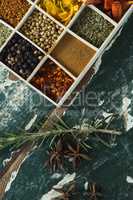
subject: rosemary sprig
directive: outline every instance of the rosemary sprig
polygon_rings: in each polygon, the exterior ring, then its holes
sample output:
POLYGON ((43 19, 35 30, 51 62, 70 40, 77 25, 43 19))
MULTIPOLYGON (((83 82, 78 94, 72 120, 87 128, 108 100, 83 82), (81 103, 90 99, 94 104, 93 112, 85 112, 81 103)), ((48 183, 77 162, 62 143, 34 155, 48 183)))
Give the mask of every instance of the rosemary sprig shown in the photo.
MULTIPOLYGON (((70 137, 70 134, 73 138, 77 139, 77 138, 81 140, 82 142, 82 138, 87 137, 92 134, 94 133, 101 134, 105 134, 114 135, 118 136, 121 135, 121 131, 114 130, 108 129, 107 125, 106 128, 101 128, 101 125, 103 125, 103 120, 102 120, 98 123, 93 123, 93 125, 85 123, 85 124, 71 128, 70 129, 68 125, 66 125, 64 121, 60 120, 60 124, 55 124, 54 129, 45 131, 40 131, 36 133, 27 133, 25 132, 20 134, 16 133, 8 134, 2 137, 0 137, 0 150, 13 145, 14 148, 19 147, 23 144, 27 142, 33 142, 37 144, 42 144, 42 140, 44 142, 47 138, 51 137, 52 139, 50 145, 52 145, 52 144, 57 137, 61 137, 69 135, 70 137)), ((105 118, 104 121, 105 123, 105 118)), ((84 145, 84 140, 83 143, 84 145)))

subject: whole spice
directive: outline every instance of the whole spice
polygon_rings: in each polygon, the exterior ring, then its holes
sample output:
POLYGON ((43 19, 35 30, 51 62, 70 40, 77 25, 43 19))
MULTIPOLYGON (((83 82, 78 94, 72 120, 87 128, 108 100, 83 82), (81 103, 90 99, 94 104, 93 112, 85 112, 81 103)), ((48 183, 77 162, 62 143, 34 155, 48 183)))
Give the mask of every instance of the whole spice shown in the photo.
POLYGON ((36 75, 32 78, 31 83, 33 85, 38 89, 41 91, 54 101, 57 102, 61 99, 61 98, 66 92, 72 84, 73 83, 73 79, 66 74, 63 70, 52 61, 48 59, 44 64, 39 70, 36 75))
POLYGON ((104 9, 108 11, 109 10, 112 8, 112 1, 114 0, 104 0, 104 9))
POLYGON ((15 34, 8 43, 5 47, 0 54, 0 61, 1 61, 14 71, 25 79, 29 76, 40 61, 42 59, 43 55, 40 51, 33 46, 27 41, 17 34, 15 34))
POLYGON ((88 7, 85 7, 85 8, 81 13, 79 17, 75 22, 71 28, 71 30, 81 37, 86 40, 93 45, 99 48, 109 35, 114 28, 114 26, 102 16, 100 14, 88 7))
POLYGON ((102 190, 101 186, 100 186, 95 183, 91 183, 91 185, 90 183, 87 190, 84 194, 84 196, 87 197, 88 200, 102 200, 103 198, 102 190))
POLYGON ((0 24, 0 48, 2 46, 7 39, 11 33, 12 31, 7 27, 1 23, 0 24))
POLYGON ((123 11, 122 8, 122 3, 121 5, 120 1, 114 1, 112 4, 112 13, 114 20, 119 21, 121 19, 123 11))
POLYGON ((79 9, 82 3, 82 1, 80 0, 40 0, 39 2, 39 6, 59 21, 65 25, 67 25, 71 19, 79 9))
POLYGON ((91 159, 88 155, 83 152, 83 148, 82 150, 79 143, 77 143, 76 146, 76 148, 73 148, 69 143, 68 146, 68 150, 66 152, 67 156, 72 159, 72 162, 74 170, 78 168, 81 160, 83 160, 90 161, 91 159))
POLYGON ((66 188, 67 187, 63 188, 59 188, 53 187, 53 190, 56 190, 54 191, 60 194, 58 198, 52 199, 55 200, 71 200, 76 198, 74 198, 75 194, 75 188, 76 190, 75 185, 75 183, 73 182, 69 185, 71 186, 69 186, 66 188))
POLYGON ((20 21, 25 14, 28 10, 30 6, 27 0, 0 0, 0 18, 1 18, 14 27, 16 27, 16 26, 20 21))
POLYGON ((51 169, 52 172, 56 172, 54 171, 61 169, 59 170, 63 170, 64 169, 63 164, 64 164, 63 159, 64 159, 63 155, 64 157, 63 152, 64 154, 63 149, 63 147, 62 140, 60 139, 51 150, 46 153, 48 153, 49 159, 45 162, 44 166, 46 166, 51 169))
POLYGON ((25 24, 22 26, 21 31, 24 35, 25 35, 35 43, 41 48, 45 51, 48 52, 54 45, 59 36, 63 30, 61 27, 49 18, 43 14, 39 11, 38 10, 34 10, 34 11, 31 15, 27 20, 25 24))

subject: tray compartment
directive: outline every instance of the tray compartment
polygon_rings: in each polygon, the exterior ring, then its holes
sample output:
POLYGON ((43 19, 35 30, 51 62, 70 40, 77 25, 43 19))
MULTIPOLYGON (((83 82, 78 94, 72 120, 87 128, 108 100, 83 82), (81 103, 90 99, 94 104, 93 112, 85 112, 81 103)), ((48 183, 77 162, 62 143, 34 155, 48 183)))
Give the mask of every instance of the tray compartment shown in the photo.
POLYGON ((70 71, 73 75, 77 77, 82 71, 86 65, 87 65, 94 55, 95 55, 96 51, 90 47, 86 45, 82 42, 70 34, 68 33, 66 33, 62 39, 60 41, 51 54, 53 58, 54 58, 65 67, 66 67, 68 71, 70 71))
POLYGON ((21 28, 20 31, 21 32, 27 37, 41 48, 46 52, 49 52, 51 49, 55 44, 58 38, 62 32, 63 31, 62 27, 61 27, 49 18, 42 13, 36 9, 35 9, 31 15, 29 16, 27 20, 21 28))
POLYGON ((11 30, 0 21, 0 47, 2 47, 2 46, 6 41, 12 32, 12 30, 11 30))
POLYGON ((14 27, 16 27, 20 21, 26 13, 30 7, 30 5, 27 0, 1 0, 0 3, 0 17, 10 25, 14 27))
POLYGON ((76 1, 70 0, 69 1, 63 0, 59 0, 61 1, 57 0, 53 1, 54 0, 39 0, 38 5, 41 8, 46 12, 56 19, 57 20, 64 25, 66 25, 70 22, 73 17, 78 11, 80 8, 82 4, 82 1, 80 0, 74 0, 76 1))
POLYGON ((44 56, 42 52, 39 51, 39 50, 26 40, 17 34, 15 34, 7 44, 4 48, 0 54, 0 61, 1 61, 11 69, 19 75, 25 79, 27 79, 33 71, 43 57, 44 56))
POLYGON ((103 43, 107 38, 114 28, 114 25, 108 21, 102 16, 94 10, 93 10, 89 7, 85 7, 77 19, 71 27, 71 30, 82 38, 84 39, 93 45, 98 48, 100 48, 103 43))
POLYGON ((35 75, 31 80, 30 83, 36 88, 55 102, 58 103, 60 100, 64 95, 73 83, 75 81, 55 63, 52 60, 48 59, 46 61, 41 67, 35 75))

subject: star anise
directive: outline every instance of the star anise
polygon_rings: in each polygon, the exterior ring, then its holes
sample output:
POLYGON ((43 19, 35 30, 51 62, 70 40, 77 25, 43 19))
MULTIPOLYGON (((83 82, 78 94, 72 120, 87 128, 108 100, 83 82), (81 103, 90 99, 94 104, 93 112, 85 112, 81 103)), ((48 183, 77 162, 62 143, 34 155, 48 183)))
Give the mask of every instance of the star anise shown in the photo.
POLYGON ((75 170, 79 165, 81 160, 81 159, 88 160, 90 160, 90 158, 85 154, 81 152, 80 144, 78 143, 77 142, 76 149, 75 149, 69 144, 70 145, 66 145, 68 146, 68 150, 66 151, 66 155, 71 158, 72 158, 73 166, 75 170))
POLYGON ((86 196, 88 200, 98 200, 102 199, 103 196, 101 192, 101 188, 99 187, 94 183, 93 183, 89 185, 88 189, 84 194, 85 198, 86 196))
POLYGON ((75 184, 71 184, 68 189, 66 189, 60 188, 62 189, 57 188, 53 188, 56 192, 60 193, 60 195, 57 199, 56 197, 56 200, 71 200, 73 195, 73 193, 75 189, 75 184))
POLYGON ((52 170, 54 172, 59 169, 61 169, 62 171, 63 167, 63 147, 62 140, 59 140, 52 150, 49 152, 48 151, 49 158, 47 162, 45 163, 45 167, 46 165, 50 166, 50 167, 52 170))

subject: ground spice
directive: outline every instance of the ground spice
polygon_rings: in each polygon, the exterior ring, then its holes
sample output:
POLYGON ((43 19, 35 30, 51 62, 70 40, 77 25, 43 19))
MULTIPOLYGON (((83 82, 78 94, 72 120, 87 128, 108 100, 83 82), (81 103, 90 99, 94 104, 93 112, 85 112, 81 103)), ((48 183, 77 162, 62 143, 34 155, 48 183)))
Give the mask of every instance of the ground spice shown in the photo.
POLYGON ((61 27, 49 18, 43 14, 39 11, 38 10, 34 10, 34 11, 24 24, 21 29, 20 31, 25 35, 31 40, 35 43, 46 52, 50 52, 49 51, 55 44, 55 43, 59 36, 62 32, 63 31, 62 27, 61 27))
POLYGON ((0 24, 0 48, 2 46, 10 35, 12 31, 7 27, 1 23, 0 24))
POLYGON ((71 35, 67 33, 61 40, 52 53, 52 56, 57 60, 65 67, 74 75, 77 76, 81 73, 84 68, 89 62, 96 52, 91 48, 86 45, 71 35))
POLYGON ((88 7, 84 7, 86 8, 83 10, 78 18, 71 28, 71 30, 77 34, 81 37, 86 40, 93 45, 99 48, 109 35, 112 31, 114 28, 114 26, 102 16, 100 14, 88 7))
POLYGON ((73 79, 69 76, 58 66, 52 61, 49 59, 48 59, 33 78, 31 81, 31 84, 35 86, 35 87, 41 91, 54 101, 57 102, 59 101, 69 88, 72 84, 73 83, 73 79))
POLYGON ((20 21, 25 14, 29 8, 30 6, 28 2, 26 1, 28 0, 0 0, 0 18, 1 18, 9 24, 13 26, 13 27, 17 27, 16 26, 20 21))
POLYGON ((25 79, 27 79, 33 71, 44 55, 37 49, 33 46, 27 41, 17 34, 15 34, 8 43, 5 47, 0 54, 0 61, 1 61, 5 64, 11 69, 25 79))

